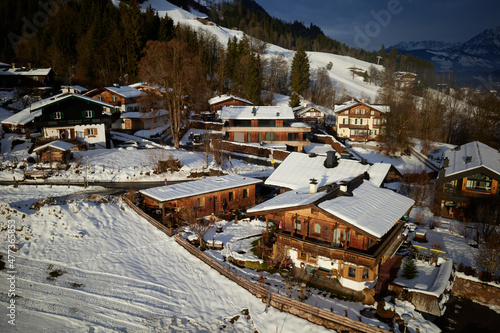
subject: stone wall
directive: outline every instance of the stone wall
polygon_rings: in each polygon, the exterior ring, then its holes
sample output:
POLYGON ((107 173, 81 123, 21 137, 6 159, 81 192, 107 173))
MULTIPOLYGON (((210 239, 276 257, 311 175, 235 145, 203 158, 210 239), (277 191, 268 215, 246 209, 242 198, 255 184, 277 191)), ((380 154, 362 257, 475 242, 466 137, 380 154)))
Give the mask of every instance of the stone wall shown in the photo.
POLYGON ((457 276, 454 283, 452 290, 452 294, 463 297, 483 303, 488 304, 500 306, 500 287, 496 287, 492 285, 478 281, 474 281, 462 278, 457 276))

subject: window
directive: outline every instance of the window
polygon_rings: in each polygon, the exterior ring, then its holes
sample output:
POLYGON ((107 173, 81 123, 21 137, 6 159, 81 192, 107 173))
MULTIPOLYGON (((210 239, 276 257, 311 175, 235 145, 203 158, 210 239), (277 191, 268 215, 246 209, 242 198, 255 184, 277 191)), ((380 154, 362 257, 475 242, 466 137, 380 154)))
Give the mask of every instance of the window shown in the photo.
POLYGON ((97 134, 97 129, 95 128, 88 128, 90 129, 85 129, 85 136, 96 136, 97 134))
POLYGON ((363 269, 362 274, 362 279, 368 279, 369 277, 369 269, 363 269))
POLYGON ((492 178, 489 177, 483 174, 477 174, 467 177, 466 188, 468 190, 491 192, 492 182, 492 178))
POLYGON ((301 221, 297 219, 295 221, 295 230, 301 230, 301 221))
POLYGON ((249 194, 249 190, 247 189, 243 189, 243 198, 248 198, 249 194))
POLYGON ((374 110, 371 110, 370 113, 372 115, 376 114, 375 113, 374 110))
POLYGON ((86 110, 85 113, 85 117, 88 118, 92 118, 93 116, 93 111, 91 110, 86 110))
POLYGON ((55 112, 54 115, 54 119, 62 119, 62 112, 55 112))
POLYGON ((348 276, 352 278, 355 278, 356 276, 356 269, 352 267, 349 267, 348 270, 348 276))
POLYGON ((360 110, 359 109, 355 109, 355 114, 359 114, 360 112, 360 110))
POLYGON ((299 252, 298 254, 298 258, 299 260, 303 260, 303 261, 307 260, 307 253, 303 252, 299 252))
POLYGON ((275 133, 265 133, 265 140, 268 141, 274 141, 275 139, 275 133))
POLYGON ((316 264, 317 262, 317 257, 311 254, 312 255, 309 255, 308 261, 313 263, 316 264))
POLYGON ((319 234, 320 232, 321 234, 321 228, 320 224, 315 224, 314 227, 314 232, 319 234))
POLYGON ((116 96, 112 96, 112 101, 115 102, 117 101, 117 97, 116 96))
POLYGON ((343 112, 345 113, 343 114, 349 114, 349 111, 347 110, 343 112))
POLYGON ((229 192, 228 195, 228 200, 231 201, 229 202, 234 201, 234 192, 229 192))
POLYGON ((358 119, 355 119, 355 124, 358 124, 358 119))
POLYGON ((288 133, 288 141, 298 141, 299 139, 299 133, 288 133))
POLYGON ((365 113, 365 109, 361 109, 361 114, 364 115, 365 113))
POLYGON ((39 77, 38 76, 34 76, 33 79, 35 81, 39 81, 39 77))
POLYGON ((262 134, 264 133, 258 133, 258 142, 262 142, 263 140, 263 135, 262 134))
POLYGON ((197 200, 197 206, 200 207, 204 207, 205 205, 205 198, 203 197, 199 198, 197 200))
POLYGON ((102 96, 98 96, 98 100, 101 101, 103 100, 102 96))
POLYGON ((363 123, 363 119, 360 119, 360 125, 364 124, 363 123))
POLYGON ((248 134, 247 132, 247 141, 245 142, 252 142, 251 135, 250 131, 248 134))
POLYGON ((348 124, 348 118, 343 118, 343 124, 348 124))

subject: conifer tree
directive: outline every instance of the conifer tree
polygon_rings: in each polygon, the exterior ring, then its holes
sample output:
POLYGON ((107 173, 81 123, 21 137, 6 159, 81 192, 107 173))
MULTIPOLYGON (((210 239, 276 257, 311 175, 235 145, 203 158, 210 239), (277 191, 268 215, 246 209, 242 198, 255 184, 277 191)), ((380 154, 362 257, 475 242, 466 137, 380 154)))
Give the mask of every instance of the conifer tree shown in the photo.
POLYGON ((418 270, 416 266, 415 260, 410 254, 407 258, 403 267, 402 276, 408 279, 412 279, 416 277, 418 274, 418 270))
POLYGON ((305 51, 301 46, 297 51, 292 61, 290 78, 291 84, 291 92, 295 92, 298 94, 302 94, 309 89, 310 85, 310 67, 309 60, 305 51))

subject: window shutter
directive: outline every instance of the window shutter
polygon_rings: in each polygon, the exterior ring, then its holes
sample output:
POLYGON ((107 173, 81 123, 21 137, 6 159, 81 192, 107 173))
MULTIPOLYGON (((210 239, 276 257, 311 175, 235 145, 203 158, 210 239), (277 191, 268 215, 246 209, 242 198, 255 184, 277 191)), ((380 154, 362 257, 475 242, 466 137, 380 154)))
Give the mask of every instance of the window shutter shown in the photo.
POLYGON ((94 130, 94 135, 97 135, 97 131, 98 132, 96 127, 94 130))
POLYGON ((95 112, 93 109, 91 113, 92 117, 93 119, 95 116, 95 112))
POLYGON ((49 117, 52 121, 55 117, 54 113, 51 113, 49 116, 49 117))
POLYGON ((88 129, 85 129, 84 132, 85 136, 88 136, 88 129))
POLYGON ((84 111, 86 110, 82 111, 82 118, 86 118, 86 111, 84 111))
POLYGON ((61 119, 64 119, 64 112, 60 112, 61 116, 61 119))

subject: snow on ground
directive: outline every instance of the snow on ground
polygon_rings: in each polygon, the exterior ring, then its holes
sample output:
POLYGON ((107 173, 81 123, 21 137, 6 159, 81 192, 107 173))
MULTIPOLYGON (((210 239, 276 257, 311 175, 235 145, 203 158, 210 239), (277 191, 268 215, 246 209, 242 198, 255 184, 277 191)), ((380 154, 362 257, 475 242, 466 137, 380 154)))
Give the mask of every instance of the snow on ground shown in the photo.
MULTIPOLYGON (((113 137, 123 140, 133 140, 143 147, 150 147, 146 149, 137 149, 133 147, 77 151, 73 153, 73 159, 68 170, 59 170, 49 180, 64 182, 68 181, 83 182, 84 178, 89 181, 161 181, 166 178, 170 180, 180 180, 187 179, 192 172, 200 172, 206 169, 207 165, 205 152, 198 152, 181 149, 176 149, 171 146, 163 146, 139 137, 122 133, 112 132, 113 137), (184 165, 179 171, 159 174, 153 174, 154 169, 158 160, 166 160, 171 157, 178 160, 184 165)), ((24 137, 6 133, 5 138, 1 140, 3 157, 2 166, 12 165, 15 157, 19 162, 30 157, 36 158, 36 154, 27 154, 28 143, 24 141, 24 137), (12 142, 18 140, 22 141, 11 150, 12 142)), ((273 169, 266 166, 257 165, 233 158, 230 163, 226 158, 222 170, 223 172, 249 175, 253 174, 269 175, 273 169)), ((12 180, 14 176, 18 180, 23 178, 23 171, 19 167, 13 170, 7 169, 0 171, 0 180, 12 180)), ((34 170, 35 166, 51 169, 48 163, 36 165, 27 163, 27 170, 34 170)), ((208 167, 214 169, 222 169, 214 163, 213 155, 209 155, 208 167)))
MULTIPOLYGON (((112 203, 98 203, 90 201, 79 201, 66 204, 42 207, 38 212, 31 211, 23 217, 19 215, 9 216, 15 220, 18 249, 15 255, 16 326, 10 326, 5 318, 0 321, 0 332, 27 332, 36 327, 38 331, 63 332, 112 332, 116 331, 139 332, 161 331, 166 332, 274 332, 278 329, 283 332, 330 332, 326 329, 273 308, 265 310, 265 304, 191 255, 170 238, 141 218, 119 200, 112 203), (247 317, 243 312, 246 308, 249 313, 247 317)), ((0 201, 11 204, 11 195, 17 197, 32 195, 26 186, 0 193, 0 201)), ((0 244, 4 262, 7 246, 7 223, 4 218, 1 222, 0 244)), ((6 309, 9 299, 6 292, 1 292, 0 297, 1 308, 6 309)), ((7 270, 0 270, 0 277, 3 282, 8 277, 7 270)))

